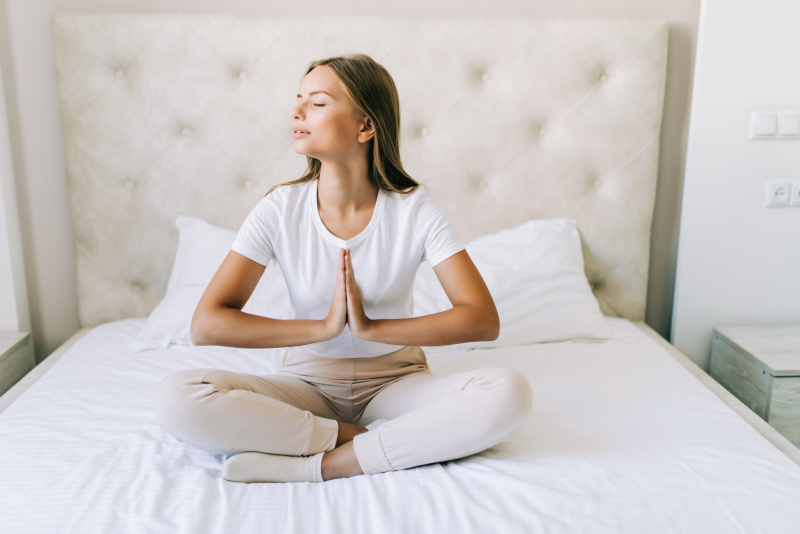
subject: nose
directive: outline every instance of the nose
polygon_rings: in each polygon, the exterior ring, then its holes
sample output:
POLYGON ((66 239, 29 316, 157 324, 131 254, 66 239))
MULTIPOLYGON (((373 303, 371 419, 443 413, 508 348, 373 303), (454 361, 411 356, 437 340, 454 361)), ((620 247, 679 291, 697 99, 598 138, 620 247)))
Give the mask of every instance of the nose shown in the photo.
POLYGON ((290 111, 292 118, 297 119, 302 119, 302 116, 299 103, 297 104, 291 108, 290 111))

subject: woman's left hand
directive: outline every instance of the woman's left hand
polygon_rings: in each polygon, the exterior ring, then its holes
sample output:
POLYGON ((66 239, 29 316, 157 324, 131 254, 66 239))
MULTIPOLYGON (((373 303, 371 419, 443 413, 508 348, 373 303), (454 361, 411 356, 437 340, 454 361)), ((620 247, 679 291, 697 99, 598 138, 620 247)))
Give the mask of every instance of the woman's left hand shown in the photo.
POLYGON ((354 271, 349 250, 347 250, 345 255, 347 308, 347 323, 352 334, 359 338, 366 339, 369 330, 372 325, 372 321, 366 316, 361 298, 361 294, 355 279, 354 271))

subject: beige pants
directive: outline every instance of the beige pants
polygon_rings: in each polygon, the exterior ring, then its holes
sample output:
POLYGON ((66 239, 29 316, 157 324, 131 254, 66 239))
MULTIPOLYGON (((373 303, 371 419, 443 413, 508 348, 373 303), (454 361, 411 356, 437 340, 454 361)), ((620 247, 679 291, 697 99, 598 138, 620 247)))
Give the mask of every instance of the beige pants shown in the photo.
POLYGON ((531 411, 532 393, 527 379, 518 372, 505 368, 487 368, 446 375, 435 375, 429 370, 424 352, 418 347, 409 346, 379 357, 336 359, 319 357, 299 347, 288 349, 282 366, 276 374, 260 376, 215 369, 190 369, 168 375, 158 386, 155 397, 155 413, 158 424, 181 441, 212 452, 226 454, 253 451, 283 455, 306 456, 334 449, 338 432, 338 421, 366 425, 378 419, 388 420, 376 428, 355 437, 353 447, 364 474, 373 474, 459 458, 482 451, 505 440, 519 430, 531 411))

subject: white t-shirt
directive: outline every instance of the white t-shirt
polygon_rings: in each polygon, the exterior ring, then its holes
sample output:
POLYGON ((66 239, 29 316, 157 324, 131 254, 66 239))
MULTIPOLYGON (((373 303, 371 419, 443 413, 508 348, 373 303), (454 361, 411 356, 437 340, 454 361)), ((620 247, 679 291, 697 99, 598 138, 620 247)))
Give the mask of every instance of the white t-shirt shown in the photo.
MULTIPOLYGON (((346 247, 350 250, 353 267, 367 316, 373 319, 409 318, 413 316, 413 289, 415 276, 421 262, 428 261, 432 267, 465 248, 451 230, 448 219, 427 190, 420 186, 413 193, 406 195, 379 190, 371 221, 363 231, 349 240, 343 240, 330 233, 321 220, 317 204, 317 179, 304 183, 278 187, 258 203, 242 225, 232 246, 233 250, 265 266, 274 259, 279 264, 286 281, 295 319, 323 320, 329 312, 333 293, 339 250, 346 247)), ((331 340, 305 345, 306 349, 317 355, 332 358, 355 358, 379 356, 398 350, 403 346, 367 341, 354 337, 346 325, 342 334, 331 340)))

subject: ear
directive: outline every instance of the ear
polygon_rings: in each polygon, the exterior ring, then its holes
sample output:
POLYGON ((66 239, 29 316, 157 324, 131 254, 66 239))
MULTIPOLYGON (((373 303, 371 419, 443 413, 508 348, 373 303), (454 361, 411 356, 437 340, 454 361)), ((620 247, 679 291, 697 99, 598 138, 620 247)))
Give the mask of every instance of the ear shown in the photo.
POLYGON ((373 124, 369 118, 365 116, 360 122, 360 127, 358 135, 358 141, 361 143, 365 143, 373 138, 375 133, 373 124))

